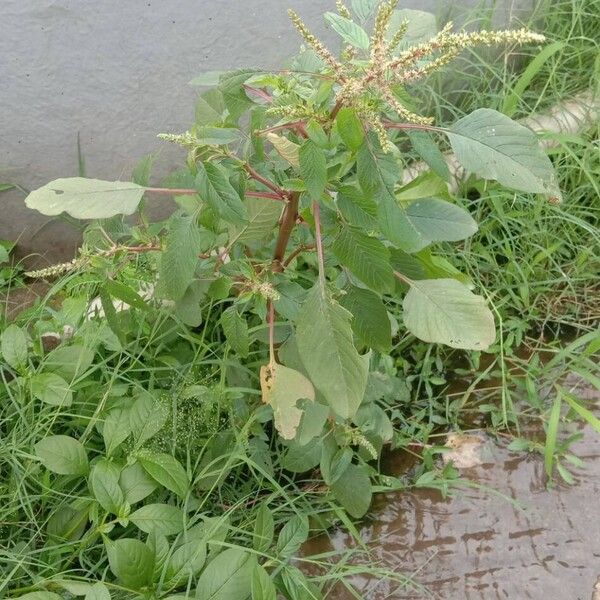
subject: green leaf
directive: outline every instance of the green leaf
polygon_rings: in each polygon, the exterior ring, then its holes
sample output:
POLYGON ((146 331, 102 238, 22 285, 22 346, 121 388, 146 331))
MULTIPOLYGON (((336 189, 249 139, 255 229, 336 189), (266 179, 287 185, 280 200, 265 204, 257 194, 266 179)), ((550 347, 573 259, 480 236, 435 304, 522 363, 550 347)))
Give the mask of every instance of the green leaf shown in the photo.
POLYGON ((149 154, 144 156, 132 171, 132 180, 135 184, 147 187, 149 184, 152 167, 156 158, 153 154, 149 154))
POLYGON ((403 208, 399 205, 394 192, 394 188, 401 175, 401 169, 393 155, 384 153, 379 146, 378 141, 372 136, 368 136, 359 150, 357 156, 357 173, 360 185, 364 192, 368 195, 373 195, 378 203, 378 221, 381 231, 387 239, 407 252, 415 252, 427 245, 420 234, 408 218, 403 208))
POLYGON ((536 57, 534 57, 519 77, 511 92, 505 96, 501 112, 507 116, 512 117, 516 111, 519 102, 525 90, 538 73, 548 59, 565 46, 565 42, 561 41, 557 41, 543 48, 536 57))
POLYGON ((199 577, 195 597, 199 600, 246 600, 251 588, 251 579, 254 563, 249 553, 239 548, 228 548, 216 556, 205 568, 199 577))
POLYGON ((322 432, 327 419, 330 413, 329 407, 319 402, 306 402, 300 404, 303 411, 302 417, 294 441, 301 445, 308 444, 315 436, 319 436, 322 432))
POLYGON ((428 343, 442 343, 455 348, 482 350, 490 346, 495 340, 495 332, 494 319, 483 298, 474 294, 464 285, 454 279, 429 279, 409 282, 411 287, 403 302, 404 322, 408 330, 418 338, 428 343))
POLYGON ((316 437, 308 443, 302 444, 298 443, 294 440, 289 444, 288 449, 282 460, 282 464, 283 468, 296 473, 303 473, 313 468, 318 465, 321 457, 322 447, 322 443, 319 437, 316 437))
POLYGON ((300 174, 306 185, 307 190, 313 200, 318 200, 324 192, 327 182, 327 168, 326 159, 324 151, 320 148, 311 140, 306 140, 299 149, 300 174))
POLYGON ((317 284, 310 291, 300 310, 297 320, 297 343, 304 365, 313 384, 336 413, 345 419, 354 415, 363 398, 367 379, 367 369, 366 364, 353 345, 350 313, 327 295, 326 291, 317 284))
POLYGON ((136 447, 140 447, 148 440, 158 433, 165 425, 169 417, 169 410, 166 403, 155 397, 149 392, 142 390, 129 411, 129 426, 134 438, 136 447))
POLYGON ((8 262, 10 259, 9 252, 5 246, 3 246, 0 240, 0 264, 8 262))
POLYGON ((349 19, 335 13, 327 12, 324 16, 325 19, 331 26, 343 39, 347 43, 360 49, 365 50, 369 48, 369 36, 361 27, 349 19))
POLYGON ((282 212, 282 204, 275 200, 264 198, 247 197, 246 206, 248 213, 248 221, 242 225, 232 226, 229 231, 229 244, 237 243, 247 244, 250 242, 264 240, 273 230, 277 224, 282 212))
POLYGON ((0 348, 2 356, 8 365, 16 369, 26 365, 28 356, 27 343, 27 337, 24 331, 15 324, 11 324, 3 331, 0 337, 0 348))
POLYGON ((496 111, 489 109, 477 109, 472 113, 460 119, 446 132, 458 160, 464 168, 484 178, 496 180, 504 186, 526 192, 549 194, 553 196, 560 197, 552 164, 540 145, 534 132, 496 111))
POLYGON ((256 551, 264 553, 270 548, 274 537, 274 521, 272 512, 267 503, 263 502, 260 506, 257 512, 253 535, 253 547, 256 551))
POLYGON ((169 587, 181 585, 186 583, 190 577, 197 575, 205 564, 206 558, 207 548, 205 540, 186 531, 181 537, 183 538, 173 552, 166 566, 166 579, 169 587))
POLYGON ((113 182, 77 177, 72 178, 57 179, 30 193, 25 200, 27 207, 38 211, 45 215, 55 216, 65 212, 76 219, 106 219, 119 214, 129 215, 135 212, 145 192, 145 188, 134 183, 117 181, 113 182))
POLYGON ((113 297, 121 301, 134 308, 145 311, 151 310, 149 306, 135 290, 126 284, 112 280, 108 280, 104 285, 104 289, 113 297))
POLYGON ((546 433, 546 439, 544 451, 544 462, 546 474, 548 478, 552 478, 552 474, 555 458, 555 454, 560 418, 562 395, 561 391, 559 390, 552 407, 548 421, 546 433))
POLYGON ((203 126, 199 126, 195 128, 194 132, 199 144, 204 145, 225 145, 239 140, 241 135, 240 129, 229 127, 203 126))
POLYGON ((76 344, 69 346, 60 346, 49 353, 45 358, 43 364, 46 370, 55 372, 67 381, 71 381, 80 376, 88 370, 92 364, 94 359, 94 352, 90 349, 82 345, 76 344))
POLYGON ((107 456, 110 456, 129 435, 131 431, 129 419, 129 409, 122 409, 118 408, 112 410, 107 416, 103 424, 102 433, 107 456))
POLYGON ((222 313, 220 321, 222 327, 228 343, 233 350, 242 357, 247 357, 249 352, 249 338, 247 322, 237 311, 236 306, 231 306, 222 313))
POLYGON ((124 496, 119 484, 120 473, 121 469, 116 465, 106 459, 101 459, 93 464, 89 478, 89 486, 94 496, 104 510, 118 516, 124 503, 124 496))
POLYGON ((336 203, 344 218, 348 221, 350 225, 360 228, 368 232, 378 230, 377 215, 378 210, 377 203, 374 199, 361 190, 353 186, 343 186, 338 191, 336 199, 336 203))
POLYGON ((414 149, 428 166, 431 168, 434 173, 446 181, 450 181, 450 173, 447 164, 441 151, 428 131, 415 131, 407 131, 407 134, 414 149))
POLYGON ((50 405, 66 407, 72 405, 73 395, 68 383, 59 376, 53 373, 40 373, 32 377, 31 382, 31 387, 33 396, 45 403, 50 405))
POLYGON ((84 600, 111 600, 110 592, 106 586, 101 582, 99 581, 93 584, 92 584, 89 590, 85 595, 84 600))
POLYGON ((217 214, 227 221, 236 224, 242 224, 247 220, 248 214, 245 206, 238 192, 231 184, 225 171, 217 164, 210 162, 200 163, 197 166, 196 187, 201 197, 212 209, 217 214))
POLYGON ((478 228, 477 224, 467 211, 457 205, 435 198, 425 198, 412 202, 406 209, 406 214, 416 230, 420 232, 424 242, 455 241, 466 239, 476 233, 478 228))
POLYGON ((79 441, 67 436, 61 435, 47 436, 35 445, 35 454, 42 462, 46 468, 55 473, 67 475, 85 475, 88 471, 88 458, 84 447, 79 441))
POLYGON ((138 590, 152 582, 154 567, 154 554, 150 548, 139 540, 135 539, 123 538, 113 542, 105 537, 105 542, 110 568, 112 572, 119 580, 122 584, 131 589, 138 590))
POLYGON ((52 592, 46 591, 34 591, 36 592, 31 592, 24 594, 18 597, 26 600, 63 600, 63 598, 58 594, 52 592))
POLYGON ((195 217, 187 215, 176 215, 170 219, 168 233, 166 237, 166 247, 162 253, 159 271, 159 285, 162 294, 168 298, 177 301, 183 297, 193 278, 199 260, 198 256, 202 247, 202 238, 195 217))
POLYGON ((287 439, 293 439, 299 426, 303 411, 297 406, 297 402, 303 398, 314 402, 315 396, 314 388, 311 383, 302 373, 279 364, 275 364, 262 366, 260 374, 262 393, 262 399, 264 403, 271 405, 274 415, 275 426, 282 438, 287 439))
POLYGON ((387 248, 377 239, 366 235, 356 228, 342 227, 332 246, 332 250, 342 265, 348 268, 351 273, 373 290, 382 293, 393 291, 395 285, 393 271, 390 264, 390 254, 387 248))
MULTIPOLYGON (((353 453, 350 448, 347 447, 338 449, 334 452, 328 452, 324 451, 321 459, 320 468, 323 479, 326 484, 330 486, 339 480, 345 473, 353 458, 353 453)), ((333 449, 337 448, 337 444, 333 444, 333 449)))
POLYGON ((352 9, 359 19, 364 22, 372 15, 375 9, 379 4, 381 0, 351 0, 352 9))
POLYGON ((208 286, 206 281, 202 281, 194 280, 189 286, 182 297, 176 302, 175 309, 176 316, 181 319, 183 323, 191 327, 197 327, 201 324, 203 319, 201 302, 206 295, 208 286))
POLYGON ((337 129, 343 141, 350 150, 354 151, 358 150, 363 142, 365 136, 363 126, 354 109, 349 107, 342 107, 339 111, 336 118, 337 129))
POLYGON ((570 394, 563 391, 563 396, 565 400, 574 411, 599 433, 600 433, 600 420, 590 411, 577 402, 575 397, 570 394))
POLYGON ((154 480, 169 490, 175 493, 182 498, 186 497, 188 491, 189 483, 187 473, 179 461, 169 454, 141 451, 137 453, 137 458, 144 469, 154 480))
POLYGON ((430 40, 437 32, 436 16, 429 12, 411 9, 402 9, 393 11, 386 37, 389 41, 404 21, 408 21, 408 28, 401 42, 398 47, 401 50, 430 40))
POLYGON ((265 137, 273 146, 278 154, 292 166, 296 169, 300 168, 299 150, 300 146, 284 137, 271 132, 268 132, 265 137))
POLYGON ((286 522, 279 534, 277 542, 277 551, 279 556, 284 558, 291 556, 297 552, 302 544, 307 540, 309 532, 309 525, 307 516, 303 514, 301 515, 296 515, 286 522))
POLYGON ((178 533, 183 530, 185 518, 182 510, 175 506, 159 503, 147 504, 139 508, 129 516, 129 520, 141 530, 147 533, 155 532, 156 534, 166 536, 178 533))
POLYGON ((248 79, 256 74, 256 71, 251 69, 242 69, 221 75, 219 84, 219 88, 223 95, 223 99, 229 113, 229 119, 236 122, 243 112, 253 105, 253 101, 249 99, 244 90, 243 85, 248 79))
POLYGON ((119 484, 123 492, 125 501, 129 504, 132 505, 142 500, 151 494, 157 488, 157 484, 145 471, 141 464, 137 462, 123 468, 120 475, 119 484))
POLYGON ((358 465, 350 464, 344 473, 331 487, 334 496, 351 516, 358 518, 362 517, 367 511, 370 505, 372 497, 372 489, 370 480, 367 469, 364 465, 358 465))
POLYGON ((341 305, 353 315, 351 326, 355 334, 364 345, 385 354, 391 350, 392 337, 390 320, 385 307, 380 297, 372 291, 365 289, 351 286, 345 291, 347 292, 341 299, 341 305))
POLYGON ((268 573, 262 565, 256 563, 253 568, 251 584, 252 600, 276 600, 277 594, 277 590, 273 581, 268 573))

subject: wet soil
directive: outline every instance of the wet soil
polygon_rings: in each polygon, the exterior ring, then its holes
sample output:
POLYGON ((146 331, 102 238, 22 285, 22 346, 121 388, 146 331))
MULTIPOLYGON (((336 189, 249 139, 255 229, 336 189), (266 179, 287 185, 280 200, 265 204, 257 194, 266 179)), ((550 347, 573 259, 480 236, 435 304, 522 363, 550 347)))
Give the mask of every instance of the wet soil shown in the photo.
MULTIPOLYGON (((557 484, 548 490, 542 458, 538 455, 510 452, 507 447, 487 438, 481 450, 481 464, 461 470, 461 475, 477 486, 456 492, 453 498, 443 499, 436 491, 421 489, 382 495, 375 499, 369 518, 360 531, 375 560, 388 569, 410 575, 419 588, 401 588, 382 579, 356 578, 352 581, 362 597, 369 600, 397 599, 410 600, 429 598, 448 600, 532 599, 539 600, 597 600, 600 596, 593 596, 600 573, 600 435, 588 428, 582 428, 583 438, 572 447, 573 452, 584 460, 586 468, 575 471, 576 485, 557 484)), ((306 554, 345 550, 353 544, 351 537, 342 530, 312 540, 305 549, 306 554)), ((391 459, 392 471, 401 472, 406 469, 406 458, 400 455, 391 459)), ((331 596, 339 600, 353 597, 341 589, 331 596)), ((598 391, 588 390, 583 395, 600 400, 598 391)))

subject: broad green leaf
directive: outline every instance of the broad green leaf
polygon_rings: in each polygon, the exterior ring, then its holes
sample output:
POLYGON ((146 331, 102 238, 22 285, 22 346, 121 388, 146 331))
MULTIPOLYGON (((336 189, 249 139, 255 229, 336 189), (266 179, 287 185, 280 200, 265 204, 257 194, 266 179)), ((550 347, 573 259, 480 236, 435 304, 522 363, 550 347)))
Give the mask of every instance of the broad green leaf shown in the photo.
POLYGON ((367 374, 366 364, 353 345, 351 323, 351 314, 334 300, 317 284, 311 290, 302 306, 297 319, 297 343, 304 365, 313 384, 336 413, 343 418, 350 418, 356 411, 362 400, 366 386, 367 374))
POLYGON ((276 600, 277 596, 277 590, 270 576, 263 566, 257 563, 253 568, 251 584, 252 600, 276 600))
POLYGON ((490 346, 495 340, 494 318, 483 297, 474 294, 463 284, 454 279, 429 279, 427 280, 411 281, 409 290, 403 302, 403 318, 407 329, 418 338, 428 343, 442 343, 455 348, 482 350, 490 346))
POLYGON ((265 553, 270 548, 273 541, 274 533, 274 521, 272 512, 267 503, 263 502, 260 506, 257 512, 253 535, 253 547, 256 551, 265 553))
POLYGON ((170 557, 166 567, 166 579, 169 587, 185 584, 189 578, 198 574, 206 562, 207 546, 205 540, 199 539, 197 536, 189 535, 187 531, 182 534, 182 539, 170 557))
POLYGON ((199 260, 198 256, 202 248, 202 238, 195 217, 187 215, 176 215, 170 219, 166 241, 166 247, 162 252, 159 270, 159 283, 161 294, 170 299, 177 301, 183 297, 193 278, 199 260))
POLYGON ((548 194, 552 196, 560 197, 552 164, 539 143, 535 133, 526 127, 513 121, 508 117, 494 110, 482 108, 476 110, 458 121, 446 132, 458 160, 465 169, 487 179, 492 179, 510 188, 526 192, 548 194))
POLYGON ((366 21, 373 13, 376 7, 380 4, 380 0, 351 0, 351 6, 353 11, 362 22, 366 21))
POLYGON ((350 150, 355 151, 359 149, 364 139, 364 131, 363 126, 354 109, 349 107, 342 107, 339 111, 336 118, 337 130, 343 141, 350 150))
POLYGON ((217 164, 210 162, 206 162, 197 164, 196 188, 201 197, 213 210, 217 214, 227 221, 236 224, 242 224, 247 220, 248 214, 243 201, 238 192, 232 185, 229 180, 225 171, 217 164))
POLYGON ((387 248, 377 239, 366 235, 356 228, 342 227, 332 246, 332 250, 342 265, 348 268, 351 273, 373 290, 381 293, 390 292, 395 286, 393 271, 390 264, 390 254, 387 248))
POLYGON ((188 491, 189 483, 188 477, 186 471, 178 460, 169 454, 146 451, 141 451, 137 453, 137 459, 148 474, 158 483, 182 498, 186 497, 188 491))
MULTIPOLYGON (((324 451, 321 459, 320 468, 323 479, 326 484, 330 486, 339 480, 345 473, 352 460, 353 454, 352 450, 347 447, 338 449, 334 452, 328 452, 324 451)), ((334 444, 332 450, 338 447, 334 444)))
POLYGON ((37 591, 26 593, 18 597, 26 600, 63 600, 62 596, 53 592, 45 591, 37 591))
POLYGON ((245 200, 248 213, 248 221, 241 225, 231 226, 229 233, 229 243, 230 245, 236 242, 244 244, 254 241, 259 241, 265 239, 273 230, 277 224, 282 212, 282 203, 272 199, 264 198, 249 197, 245 200))
POLYGON ((67 475, 85 475, 88 471, 88 459, 84 446, 77 440, 71 437, 63 435, 47 436, 35 445, 35 452, 37 457, 40 458, 46 468, 55 473, 67 475))
POLYGON ((344 218, 348 221, 350 225, 360 228, 368 232, 372 232, 378 230, 377 214, 378 210, 377 203, 373 198, 358 188, 353 186, 343 186, 338 191, 336 201, 338 207, 344 218))
POLYGON ((324 16, 325 19, 331 26, 343 39, 347 43, 360 49, 365 50, 369 48, 369 36, 361 27, 349 19, 335 13, 327 12, 324 16))
POLYGON ((231 306, 222 313, 220 321, 222 327, 228 343, 233 350, 242 357, 247 357, 249 352, 249 338, 247 322, 237 311, 236 306, 231 306))
POLYGON ((375 137, 368 136, 357 153, 357 173, 360 185, 365 193, 374 197, 378 203, 378 222, 381 231, 387 239, 407 252, 414 252, 423 248, 427 244, 408 218, 403 208, 399 205, 394 193, 394 187, 401 175, 400 167, 393 155, 382 152, 375 137))
POLYGON ((149 392, 142 390, 129 411, 129 425, 135 441, 136 447, 140 447, 163 428, 169 416, 169 409, 166 403, 155 397, 149 392))
POLYGON ((362 517, 367 511, 370 505, 372 496, 372 489, 370 480, 367 469, 364 465, 358 465, 350 464, 344 473, 335 482, 331 487, 334 496, 352 517, 358 518, 362 517))
POLYGON ((284 137, 271 132, 266 134, 267 140, 272 144, 278 154, 292 166, 296 169, 300 168, 299 150, 300 146, 284 137))
POLYGON ((149 306, 139 294, 131 287, 121 282, 112 280, 108 280, 104 285, 104 289, 113 297, 127 304, 127 305, 140 310, 146 311, 151 310, 149 306))
POLYGON ((143 196, 145 188, 134 183, 117 181, 113 182, 77 177, 72 178, 57 179, 30 193, 25 200, 27 207, 37 210, 45 215, 52 216, 58 215, 64 212, 75 218, 82 219, 106 219, 119 214, 129 215, 135 212, 143 196))
POLYGON ((194 128, 194 132, 199 144, 204 145, 225 145, 239 140, 241 136, 240 130, 236 128, 230 127, 202 126, 194 128))
POLYGON ((146 472, 139 462, 124 467, 120 475, 119 484, 123 492, 125 501, 129 504, 132 505, 142 500, 151 494, 157 487, 157 483, 146 472))
POLYGON ((240 548, 228 548, 216 556, 205 568, 199 577, 195 596, 199 600, 247 600, 251 587, 251 577, 255 561, 251 559, 251 555, 247 552, 240 548))
POLYGON ((299 151, 300 173, 308 191, 313 200, 318 200, 324 192, 327 182, 327 168, 326 159, 324 151, 320 148, 311 140, 307 140, 302 145, 299 151))
POLYGON ((243 112, 250 108, 253 104, 252 100, 248 98, 244 90, 243 85, 248 79, 256 74, 256 71, 251 69, 242 69, 220 75, 219 88, 222 92, 224 101, 229 114, 228 120, 233 121, 237 121, 243 112))
POLYGON ((16 369, 22 366, 26 365, 28 353, 27 346, 27 337, 24 331, 15 324, 10 324, 2 333, 0 339, 0 348, 2 356, 8 365, 16 369))
POLYGON ((175 313, 177 317, 181 319, 183 323, 191 327, 197 327, 201 324, 203 319, 201 302, 206 295, 208 287, 207 282, 194 280, 186 290, 184 294, 175 304, 175 313))
POLYGON ((288 557, 296 553, 302 544, 307 540, 309 532, 309 525, 307 516, 303 514, 301 515, 296 515, 286 522, 279 534, 277 542, 277 549, 279 557, 288 557))
POLYGON ((422 261, 414 255, 409 254, 401 250, 395 249, 391 249, 391 262, 393 269, 411 280, 427 279, 428 274, 422 261))
POLYGON ((9 251, 0 242, 0 264, 8 262, 10 258, 9 253, 9 251))
POLYGON ((197 101, 195 111, 195 122, 199 125, 209 125, 221 123, 225 109, 222 93, 217 89, 211 89, 200 95, 197 101))
POLYGON ((150 178, 152 167, 156 158, 153 154, 149 154, 144 156, 132 171, 132 180, 135 184, 143 186, 149 186, 150 178))
POLYGON ((431 168, 433 172, 446 181, 450 181, 450 174, 448 166, 441 151, 428 131, 413 131, 407 132, 409 138, 412 145, 415 150, 427 165, 431 168))
POLYGON ((110 568, 112 572, 119 580, 122 584, 131 589, 138 590, 143 587, 149 585, 152 581, 154 569, 154 554, 150 548, 139 540, 135 539, 125 538, 119 539, 113 542, 105 537, 105 542, 110 568))
POLYGON ((330 413, 329 407, 317 401, 313 402, 306 401, 300 404, 302 411, 302 417, 294 439, 296 443, 303 445, 307 444, 315 437, 320 435, 330 413))
POLYGON ((302 373, 279 364, 261 366, 260 376, 263 402, 270 405, 273 409, 275 426, 282 438, 287 439, 294 438, 302 416, 302 410, 297 406, 297 402, 303 398, 314 402, 315 396, 314 388, 311 383, 302 373))
POLYGON ((104 583, 99 581, 93 584, 92 584, 89 590, 85 595, 84 600, 111 600, 110 592, 104 583))
POLYGON ((395 195, 403 206, 415 200, 426 198, 450 199, 451 197, 448 191, 448 184, 442 179, 430 171, 426 171, 418 176, 407 184, 396 190, 395 195))
POLYGON ((102 427, 102 433, 107 456, 110 456, 129 435, 131 431, 128 408, 117 408, 110 411, 105 420, 102 427))
POLYGON ((166 536, 178 533, 183 530, 185 518, 182 510, 175 506, 159 503, 147 504, 138 509, 129 516, 129 520, 141 530, 147 533, 154 532, 157 534, 166 536))
POLYGON ((366 289, 350 286, 340 301, 343 307, 351 313, 353 317, 351 324, 353 330, 358 339, 366 346, 382 353, 390 352, 392 342, 391 325, 386 309, 380 297, 372 291, 366 289))
POLYGON ((315 437, 310 442, 301 445, 294 440, 289 444, 287 451, 282 460, 282 464, 283 468, 296 473, 303 473, 313 468, 318 465, 321 457, 322 445, 321 441, 319 437, 315 437))
POLYGON ((124 496, 119 484, 119 479, 121 470, 116 464, 111 462, 106 459, 101 459, 94 463, 90 472, 89 481, 90 488, 94 496, 105 511, 113 514, 118 515, 124 503, 124 496))
POLYGON ((412 202, 406 209, 406 214, 413 225, 421 234, 423 240, 429 243, 443 241, 457 241, 465 239, 477 232, 478 227, 476 222, 466 210, 454 204, 435 198, 425 198, 412 202))
POLYGON ((56 406, 70 406, 72 403, 73 395, 69 384, 61 377, 53 373, 41 373, 33 376, 31 380, 32 394, 41 401, 48 404, 56 406))

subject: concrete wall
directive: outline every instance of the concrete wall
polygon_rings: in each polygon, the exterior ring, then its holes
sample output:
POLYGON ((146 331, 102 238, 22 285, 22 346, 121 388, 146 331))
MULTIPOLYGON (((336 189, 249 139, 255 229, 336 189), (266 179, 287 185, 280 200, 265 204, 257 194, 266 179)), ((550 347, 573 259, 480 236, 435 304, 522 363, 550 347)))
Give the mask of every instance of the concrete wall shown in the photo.
MULTIPOLYGON (((158 132, 182 132, 192 122, 195 90, 186 84, 197 72, 247 66, 273 67, 297 51, 300 39, 287 20, 286 9, 292 4, 316 32, 331 40, 331 32, 326 31, 320 15, 335 5, 330 0, 0 0, 0 182, 13 182, 31 190, 57 177, 77 175, 77 133, 81 140, 89 176, 109 179, 128 178, 132 168, 144 154, 157 152, 163 172, 183 156, 179 150, 155 139, 158 132)), ((72 256, 78 238, 76 230, 57 220, 50 220, 24 208, 22 192, 1 193, 0 238, 19 239, 22 253, 39 253, 52 261, 72 256)), ((444 13, 464 10, 470 0, 452 4, 443 0, 402 1, 400 6, 444 13)), ((500 21, 517 10, 512 4, 501 3, 500 21)))

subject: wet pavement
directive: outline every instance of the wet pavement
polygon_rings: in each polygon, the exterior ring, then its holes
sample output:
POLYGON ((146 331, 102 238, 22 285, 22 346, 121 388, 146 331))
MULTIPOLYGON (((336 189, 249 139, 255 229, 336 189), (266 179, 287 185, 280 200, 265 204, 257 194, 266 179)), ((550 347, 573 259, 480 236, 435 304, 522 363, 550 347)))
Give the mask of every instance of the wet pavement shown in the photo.
MULTIPOLYGON (((396 599, 408 600, 430 598, 448 600, 532 599, 539 600, 600 600, 600 435, 589 428, 583 428, 583 438, 572 446, 573 453, 583 459, 586 467, 572 471, 577 481, 575 485, 558 484, 547 490, 543 459, 540 455, 510 452, 505 445, 487 438, 480 451, 481 464, 461 470, 462 476, 478 486, 457 491, 452 498, 444 499, 434 490, 419 489, 383 495, 376 497, 368 520, 359 531, 374 557, 384 567, 410 576, 422 589, 407 589, 381 579, 356 578, 352 581, 364 599, 371 600, 396 599)), ((306 554, 336 550, 342 552, 353 544, 350 536, 341 530, 313 540, 305 550, 306 554)), ((396 459, 397 473, 405 469, 405 457, 391 458, 392 470, 396 459)), ((351 596, 336 590, 330 597, 340 600, 351 596)), ((598 392, 587 390, 586 395, 599 399, 598 392)))

